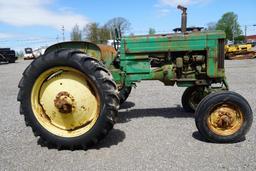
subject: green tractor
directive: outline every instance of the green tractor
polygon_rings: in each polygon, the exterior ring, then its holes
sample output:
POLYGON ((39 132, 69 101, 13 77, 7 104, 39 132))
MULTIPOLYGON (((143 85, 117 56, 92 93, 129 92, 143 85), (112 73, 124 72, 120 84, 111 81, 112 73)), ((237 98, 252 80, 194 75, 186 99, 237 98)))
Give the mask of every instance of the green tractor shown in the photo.
POLYGON ((187 13, 185 7, 177 6, 183 11, 181 28, 175 30, 180 33, 169 34, 149 35, 121 37, 120 31, 116 30, 115 48, 107 45, 99 45, 88 42, 64 42, 50 46, 42 56, 36 59, 27 67, 19 84, 18 101, 20 101, 20 113, 24 115, 26 124, 31 127, 35 135, 40 137, 44 142, 54 145, 59 149, 74 149, 81 148, 86 149, 104 138, 113 127, 118 113, 119 105, 123 103, 129 95, 133 86, 143 80, 158 80, 169 86, 188 87, 182 97, 182 105, 187 112, 195 112, 195 122, 199 132, 205 139, 211 142, 225 143, 236 142, 244 138, 251 126, 253 118, 252 110, 247 101, 239 94, 228 91, 228 86, 225 75, 224 64, 224 45, 225 35, 223 31, 208 32, 186 27, 187 13))

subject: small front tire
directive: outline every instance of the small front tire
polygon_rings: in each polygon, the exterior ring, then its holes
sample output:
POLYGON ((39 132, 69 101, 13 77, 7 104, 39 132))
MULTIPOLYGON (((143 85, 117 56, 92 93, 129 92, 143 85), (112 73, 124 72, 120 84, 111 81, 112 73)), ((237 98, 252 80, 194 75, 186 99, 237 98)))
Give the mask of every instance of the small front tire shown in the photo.
POLYGON ((181 102, 182 102, 183 109, 187 112, 189 112, 194 113, 197 107, 200 102, 207 94, 205 91, 205 87, 193 86, 192 87, 188 87, 184 92, 182 96, 181 102))
POLYGON ((207 96, 201 101, 196 110, 195 115, 195 119, 196 125, 200 134, 205 138, 211 142, 224 143, 228 143, 237 142, 243 139, 250 128, 253 120, 253 116, 251 108, 248 102, 240 95, 234 92, 227 91, 225 92, 214 93, 207 96))
POLYGON ((122 104, 126 101, 130 94, 132 89, 132 87, 128 87, 124 86, 125 87, 122 87, 119 91, 118 95, 120 100, 120 104, 122 104))

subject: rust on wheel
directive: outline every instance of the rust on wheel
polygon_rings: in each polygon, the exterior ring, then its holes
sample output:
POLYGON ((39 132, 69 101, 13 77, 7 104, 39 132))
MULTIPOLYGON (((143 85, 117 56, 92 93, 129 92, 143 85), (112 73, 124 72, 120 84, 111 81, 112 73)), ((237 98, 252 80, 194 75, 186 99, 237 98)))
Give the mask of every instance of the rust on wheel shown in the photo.
POLYGON ((223 104, 221 105, 216 107, 212 109, 209 116, 208 115, 207 123, 210 130, 216 134, 222 136, 227 136, 232 135, 238 131, 242 126, 244 121, 243 114, 239 108, 239 107, 236 106, 232 104, 223 104))
POLYGON ((68 67, 54 67, 42 73, 36 80, 32 89, 31 98, 32 109, 35 116, 40 125, 53 134, 58 136, 65 137, 76 137, 82 135, 87 132, 93 127, 97 120, 99 116, 100 110, 100 103, 99 96, 96 89, 95 85, 90 81, 86 75, 79 71, 75 69, 68 67))

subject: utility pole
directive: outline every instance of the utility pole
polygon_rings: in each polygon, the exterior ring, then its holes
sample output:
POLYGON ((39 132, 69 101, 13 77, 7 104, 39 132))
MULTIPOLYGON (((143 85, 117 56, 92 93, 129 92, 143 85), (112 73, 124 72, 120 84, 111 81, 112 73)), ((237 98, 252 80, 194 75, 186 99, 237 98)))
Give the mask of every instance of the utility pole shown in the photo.
POLYGON ((62 29, 60 30, 62 30, 62 34, 63 42, 65 41, 65 30, 64 25, 62 25, 62 29))
POLYGON ((245 36, 244 34, 245 38, 245 44, 247 41, 247 37, 246 39, 247 35, 247 25, 245 25, 245 36))

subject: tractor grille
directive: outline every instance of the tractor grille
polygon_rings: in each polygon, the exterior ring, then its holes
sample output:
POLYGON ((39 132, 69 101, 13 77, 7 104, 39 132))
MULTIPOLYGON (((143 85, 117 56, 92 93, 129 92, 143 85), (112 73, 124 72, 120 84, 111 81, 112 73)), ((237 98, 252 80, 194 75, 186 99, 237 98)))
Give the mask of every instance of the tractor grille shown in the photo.
POLYGON ((225 54, 224 49, 224 45, 225 47, 224 43, 224 39, 219 39, 218 42, 218 67, 219 69, 223 69, 224 67, 225 54))

